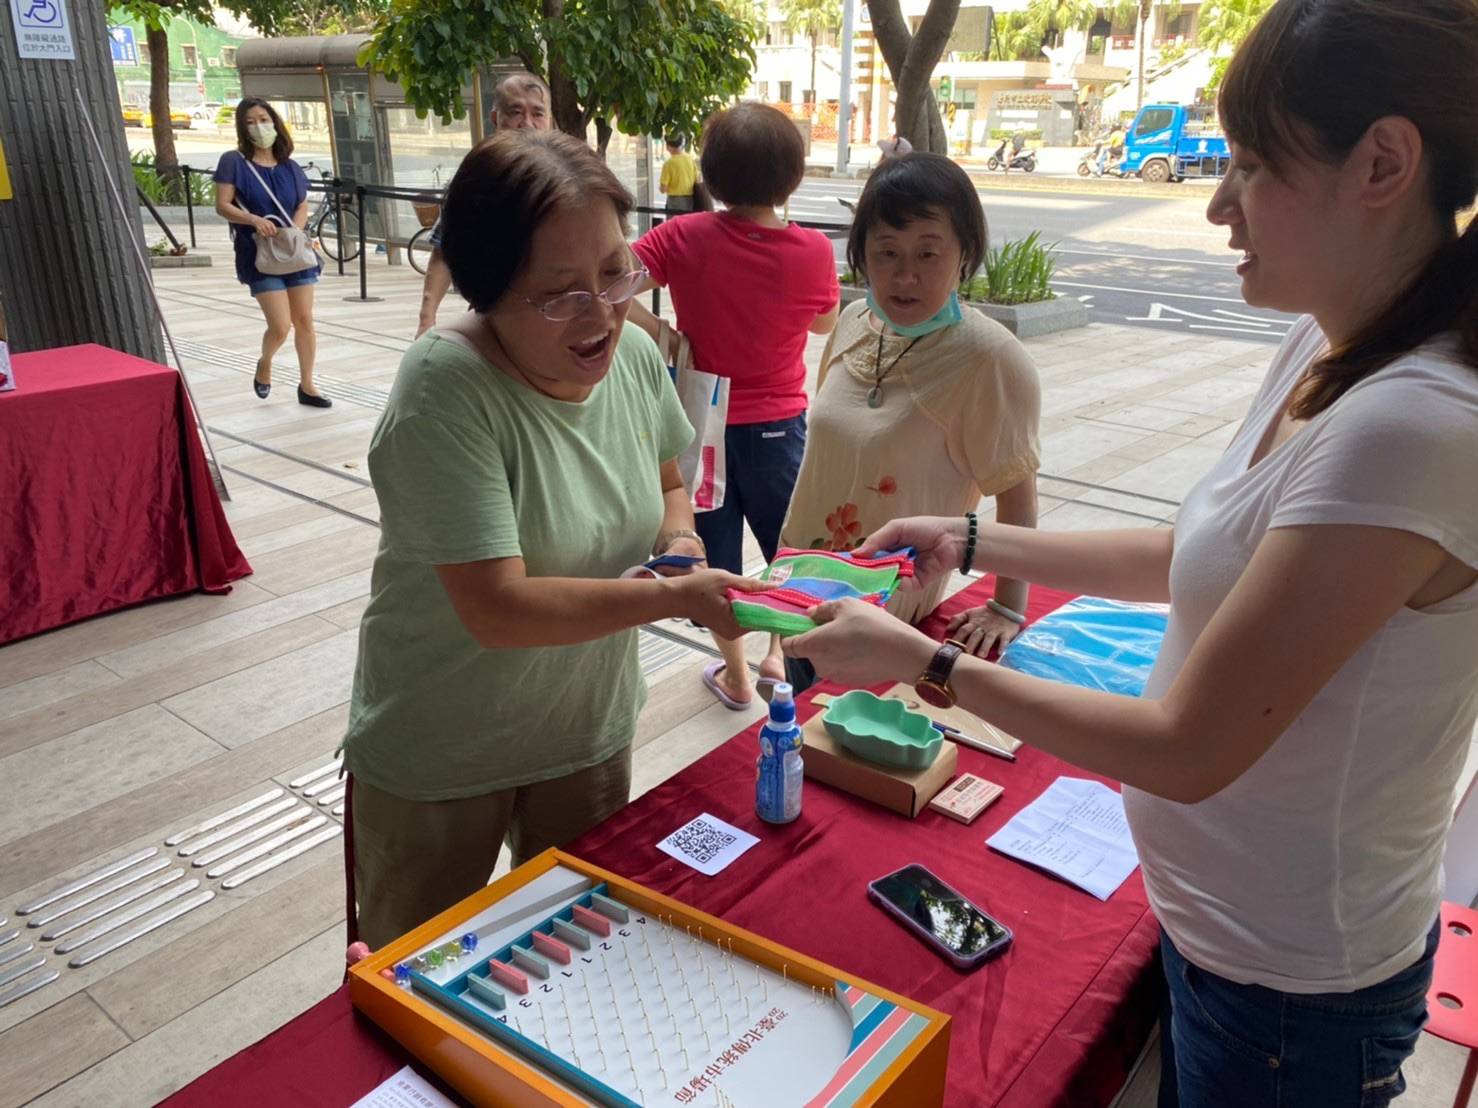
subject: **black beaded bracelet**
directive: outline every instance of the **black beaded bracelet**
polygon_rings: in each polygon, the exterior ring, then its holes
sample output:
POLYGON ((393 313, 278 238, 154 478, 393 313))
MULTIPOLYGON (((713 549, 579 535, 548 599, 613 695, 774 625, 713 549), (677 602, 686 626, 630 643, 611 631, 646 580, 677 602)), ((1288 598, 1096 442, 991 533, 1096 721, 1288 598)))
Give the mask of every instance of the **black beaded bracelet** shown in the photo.
POLYGON ((978 533, 978 515, 974 512, 968 512, 965 516, 967 524, 967 540, 962 562, 961 573, 967 574, 971 571, 976 550, 978 533))

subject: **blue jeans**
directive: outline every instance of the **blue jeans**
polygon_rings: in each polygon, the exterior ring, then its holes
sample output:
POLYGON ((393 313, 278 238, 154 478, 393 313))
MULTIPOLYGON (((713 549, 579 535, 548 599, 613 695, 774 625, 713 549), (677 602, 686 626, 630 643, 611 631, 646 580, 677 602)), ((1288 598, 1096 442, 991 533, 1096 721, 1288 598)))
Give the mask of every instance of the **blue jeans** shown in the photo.
POLYGON ((1426 1017, 1426 998, 1441 926, 1433 924, 1421 959, 1382 982, 1354 992, 1300 995, 1255 985, 1240 985, 1188 963, 1162 930, 1161 951, 1168 991, 1168 1012, 1162 1012, 1160 1108, 1383 1108, 1406 1089, 1400 1066, 1411 1054, 1426 1017))
POLYGON ((767 562, 773 561, 798 474, 805 445, 806 417, 802 414, 790 419, 760 424, 729 425, 725 432, 726 454, 725 495, 723 507, 696 514, 696 529, 706 546, 709 566, 742 574, 743 525, 747 521, 767 562))
POLYGON ((317 283, 319 279, 319 271, 315 268, 309 268, 298 272, 280 275, 272 275, 260 274, 248 283, 251 296, 256 296, 263 292, 281 291, 298 286, 317 283))

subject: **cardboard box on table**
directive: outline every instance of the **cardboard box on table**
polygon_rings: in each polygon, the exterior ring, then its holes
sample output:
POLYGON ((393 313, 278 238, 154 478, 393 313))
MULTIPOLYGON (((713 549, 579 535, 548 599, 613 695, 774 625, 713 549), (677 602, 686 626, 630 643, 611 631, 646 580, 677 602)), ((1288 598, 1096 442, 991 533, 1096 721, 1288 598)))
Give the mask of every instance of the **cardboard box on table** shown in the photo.
POLYGON ((827 732, 822 721, 822 713, 818 713, 803 725, 804 743, 801 750, 806 776, 890 809, 910 818, 916 817, 951 779, 957 767, 958 750, 954 743, 944 739, 938 756, 929 767, 914 769, 885 766, 859 757, 842 748, 827 732))
POLYGON ((349 968, 350 995, 353 1003, 472 1102, 481 1105, 527 1108, 580 1108, 590 1103, 525 1059, 473 1030, 443 1009, 380 975, 456 928, 459 924, 558 866, 606 884, 621 901, 644 913, 667 917, 678 927, 692 926, 730 946, 733 954, 776 970, 783 966, 791 979, 831 990, 838 980, 892 1002, 928 1021, 925 1030, 879 1075, 860 1104, 888 1108, 926 1108, 943 1102, 950 1024, 948 1016, 692 908, 561 851, 552 848, 349 968))

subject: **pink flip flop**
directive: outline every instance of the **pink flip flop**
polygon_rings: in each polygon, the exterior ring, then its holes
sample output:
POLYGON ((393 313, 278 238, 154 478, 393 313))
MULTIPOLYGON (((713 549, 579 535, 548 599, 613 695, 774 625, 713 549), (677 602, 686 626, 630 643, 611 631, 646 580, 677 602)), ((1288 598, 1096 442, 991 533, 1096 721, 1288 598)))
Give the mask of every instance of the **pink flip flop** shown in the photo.
POLYGON ((703 683, 719 702, 732 711, 745 711, 749 706, 749 702, 740 701, 727 694, 719 684, 717 680, 717 674, 726 667, 722 659, 711 662, 704 668, 702 676, 703 683))

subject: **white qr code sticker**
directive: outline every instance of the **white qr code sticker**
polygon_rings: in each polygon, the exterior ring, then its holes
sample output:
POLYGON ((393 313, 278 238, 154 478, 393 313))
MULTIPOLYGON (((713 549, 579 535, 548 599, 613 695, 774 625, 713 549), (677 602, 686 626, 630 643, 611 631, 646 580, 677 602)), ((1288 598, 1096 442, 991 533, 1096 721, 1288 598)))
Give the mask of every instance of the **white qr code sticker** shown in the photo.
POLYGON ((657 848, 706 875, 714 876, 759 841, 757 837, 710 814, 705 813, 690 821, 657 844, 657 848))

